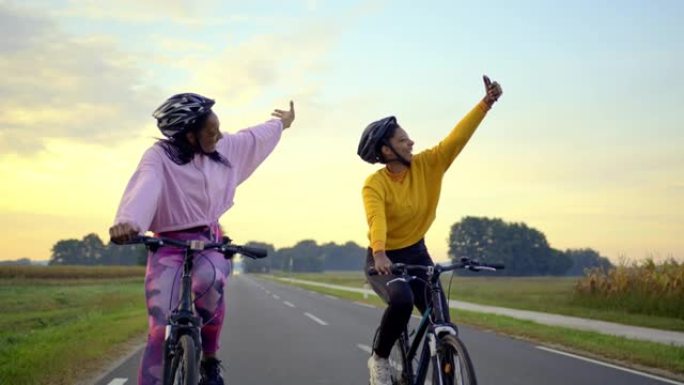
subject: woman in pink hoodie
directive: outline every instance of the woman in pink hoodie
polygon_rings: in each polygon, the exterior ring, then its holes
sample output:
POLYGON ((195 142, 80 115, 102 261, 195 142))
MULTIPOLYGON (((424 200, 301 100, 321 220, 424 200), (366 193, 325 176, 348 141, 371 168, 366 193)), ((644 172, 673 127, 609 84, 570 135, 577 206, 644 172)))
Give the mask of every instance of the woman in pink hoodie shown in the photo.
MULTIPOLYGON (((232 205, 237 186, 247 179, 276 146, 283 130, 290 126, 295 116, 292 101, 289 110, 273 110, 274 119, 232 134, 223 135, 219 130, 219 120, 212 110, 214 100, 192 93, 171 96, 154 113, 159 129, 167 138, 156 143, 145 152, 123 195, 113 226, 109 230, 112 241, 121 244, 146 231, 152 231, 162 236, 185 240, 196 239, 219 241, 222 236, 218 220, 232 205)), ((174 248, 162 248, 148 256, 145 284, 149 323, 148 340, 139 371, 138 384, 149 385, 161 383, 162 355, 165 327, 173 299, 178 297, 179 275, 182 271, 183 253, 174 248)), ((231 267, 220 252, 206 252, 194 262, 192 289, 197 297, 195 304, 204 326, 201 331, 203 355, 201 384, 223 384, 216 355, 224 316, 223 288, 231 267)))

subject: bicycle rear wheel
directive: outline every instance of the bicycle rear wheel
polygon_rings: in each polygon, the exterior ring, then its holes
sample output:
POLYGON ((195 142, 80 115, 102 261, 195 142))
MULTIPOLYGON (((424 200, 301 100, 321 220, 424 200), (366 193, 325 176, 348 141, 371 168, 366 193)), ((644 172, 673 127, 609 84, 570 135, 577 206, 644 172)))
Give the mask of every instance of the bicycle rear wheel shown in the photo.
POLYGON ((197 351, 195 342, 190 335, 182 335, 179 339, 176 345, 174 353, 170 358, 168 352, 164 362, 164 368, 163 373, 164 377, 163 382, 164 385, 197 385, 199 381, 199 373, 197 351))
POLYGON ((440 369, 436 371, 433 364, 432 372, 433 384, 438 384, 438 371, 441 375, 443 385, 477 385, 477 382, 473 365, 464 343, 457 337, 453 335, 446 335, 440 338, 438 345, 437 363, 440 369))

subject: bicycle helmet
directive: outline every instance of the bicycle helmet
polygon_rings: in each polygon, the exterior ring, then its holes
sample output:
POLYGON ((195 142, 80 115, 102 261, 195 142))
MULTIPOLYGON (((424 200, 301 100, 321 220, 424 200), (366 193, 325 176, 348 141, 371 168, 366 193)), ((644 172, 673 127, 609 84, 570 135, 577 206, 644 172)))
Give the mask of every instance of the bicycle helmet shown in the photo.
POLYGON ((363 132, 358 146, 357 153, 364 161, 373 164, 382 161, 380 153, 380 147, 384 144, 388 144, 386 136, 391 129, 397 125, 396 119, 393 115, 374 122, 368 125, 363 132))
POLYGON ((166 137, 172 137, 184 132, 202 116, 210 112, 211 107, 215 104, 215 101, 195 93, 182 93, 171 96, 151 114, 157 119, 157 126, 166 137))

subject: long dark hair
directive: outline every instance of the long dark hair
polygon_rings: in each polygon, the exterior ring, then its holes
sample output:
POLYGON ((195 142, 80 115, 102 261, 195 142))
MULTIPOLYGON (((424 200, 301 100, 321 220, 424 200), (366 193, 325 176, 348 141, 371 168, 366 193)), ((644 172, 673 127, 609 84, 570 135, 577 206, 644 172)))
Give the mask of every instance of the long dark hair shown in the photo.
POLYGON ((163 148, 167 156, 175 163, 179 165, 184 165, 190 162, 198 154, 206 155, 212 160, 220 163, 231 168, 231 163, 216 150, 210 153, 206 153, 202 151, 197 151, 186 138, 186 133, 191 132, 197 135, 206 122, 212 111, 210 110, 199 117, 184 130, 170 138, 166 139, 159 139, 157 144, 163 148))

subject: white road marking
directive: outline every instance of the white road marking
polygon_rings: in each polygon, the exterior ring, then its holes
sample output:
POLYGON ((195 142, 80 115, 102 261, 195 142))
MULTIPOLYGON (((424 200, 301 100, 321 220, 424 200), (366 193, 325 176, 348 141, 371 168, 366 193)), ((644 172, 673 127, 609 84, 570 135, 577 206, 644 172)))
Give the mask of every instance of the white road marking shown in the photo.
POLYGON ((313 315, 307 312, 303 314, 305 315, 314 321, 324 326, 329 324, 328 323, 313 315))
POLYGON ((108 385, 123 385, 129 380, 126 378, 115 378, 108 383, 108 385))
POLYGON ((280 298, 279 296, 274 294, 272 297, 277 300, 281 299, 280 298))
POLYGON ((283 303, 287 306, 292 307, 290 308, 295 308, 295 305, 290 302, 286 301, 283 301, 283 303))
POLYGON ((372 350, 370 346, 362 344, 357 344, 356 346, 361 350, 369 354, 372 354, 372 350))
POLYGON ((537 346, 538 349, 566 356, 577 359, 604 366, 641 376, 660 381, 667 383, 678 385, 684 385, 684 383, 653 375, 622 367, 581 356, 557 350, 541 346, 537 346))
POLYGON ((371 308, 375 309, 375 306, 365 303, 356 301, 355 301, 354 303, 361 306, 369 308, 371 308))

